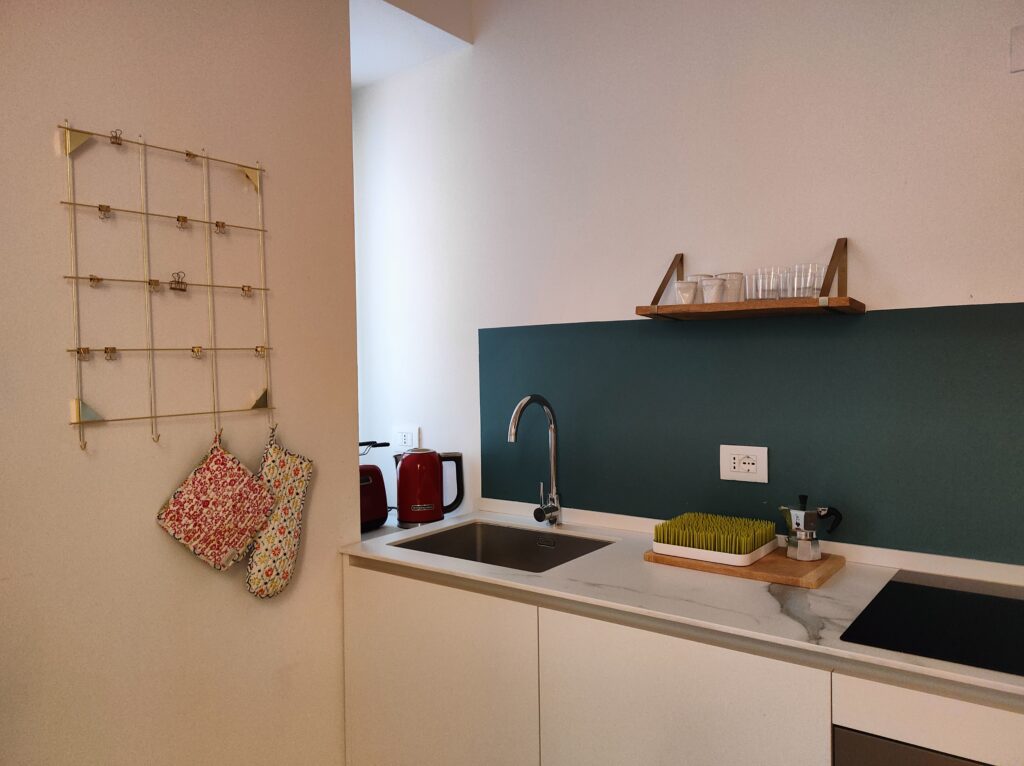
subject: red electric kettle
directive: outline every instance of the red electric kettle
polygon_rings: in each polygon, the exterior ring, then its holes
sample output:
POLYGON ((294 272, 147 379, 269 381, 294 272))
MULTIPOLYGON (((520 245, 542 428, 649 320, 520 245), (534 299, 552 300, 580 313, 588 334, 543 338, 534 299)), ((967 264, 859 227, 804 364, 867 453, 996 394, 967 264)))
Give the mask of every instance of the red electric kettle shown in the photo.
POLYGON ((439 453, 431 449, 415 448, 395 456, 397 469, 398 525, 405 528, 441 520, 444 514, 453 510, 461 504, 464 494, 462 454, 457 452, 439 453), (452 503, 445 505, 443 501, 443 470, 442 465, 446 461, 455 465, 456 492, 452 503))

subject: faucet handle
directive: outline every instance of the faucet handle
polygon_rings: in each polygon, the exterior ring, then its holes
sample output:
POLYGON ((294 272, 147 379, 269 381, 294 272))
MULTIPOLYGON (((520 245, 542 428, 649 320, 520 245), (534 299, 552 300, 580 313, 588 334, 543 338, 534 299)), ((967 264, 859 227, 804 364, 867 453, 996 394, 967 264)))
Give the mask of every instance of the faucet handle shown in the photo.
POLYGON ((540 482, 540 501, 539 506, 535 509, 533 514, 535 519, 539 522, 547 521, 552 524, 556 523, 557 519, 557 508, 545 499, 543 482, 540 482))

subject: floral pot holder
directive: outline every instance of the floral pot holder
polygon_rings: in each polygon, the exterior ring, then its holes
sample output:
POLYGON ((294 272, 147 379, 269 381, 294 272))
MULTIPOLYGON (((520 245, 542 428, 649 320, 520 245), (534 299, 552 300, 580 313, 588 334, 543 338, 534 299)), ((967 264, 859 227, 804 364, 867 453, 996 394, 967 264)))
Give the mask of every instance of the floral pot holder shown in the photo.
POLYGON ((260 477, 273 495, 274 503, 269 524, 256 537, 248 564, 247 586, 250 592, 261 598, 273 597, 285 588, 292 577, 298 552, 304 502, 313 467, 313 461, 301 455, 288 451, 277 443, 275 427, 272 431, 263 458, 260 477))
POLYGON ((275 501, 267 486, 255 476, 236 458, 221 447, 219 432, 208 454, 178 488, 157 515, 157 521, 166 531, 200 558, 218 570, 226 569, 244 555, 256 534, 266 526, 275 501))

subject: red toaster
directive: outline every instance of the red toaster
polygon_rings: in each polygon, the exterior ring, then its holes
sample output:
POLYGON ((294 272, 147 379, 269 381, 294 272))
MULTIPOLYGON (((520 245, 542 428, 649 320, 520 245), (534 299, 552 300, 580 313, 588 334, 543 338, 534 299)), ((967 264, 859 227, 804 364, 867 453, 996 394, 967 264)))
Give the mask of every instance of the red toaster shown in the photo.
MULTIPOLYGON (((378 528, 385 523, 389 511, 383 475, 381 469, 375 465, 359 465, 360 499, 361 531, 364 532, 378 528)), ((365 455, 371 448, 389 446, 389 443, 373 442, 360 442, 361 455, 365 455)))

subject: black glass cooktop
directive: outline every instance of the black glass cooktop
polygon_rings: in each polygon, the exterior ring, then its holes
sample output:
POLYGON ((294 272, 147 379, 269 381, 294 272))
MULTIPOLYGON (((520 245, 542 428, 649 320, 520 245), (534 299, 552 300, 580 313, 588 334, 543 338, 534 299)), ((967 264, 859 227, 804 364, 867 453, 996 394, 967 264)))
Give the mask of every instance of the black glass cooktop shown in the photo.
POLYGON ((900 571, 876 596, 840 637, 845 641, 1024 676, 1024 588, 900 571))

